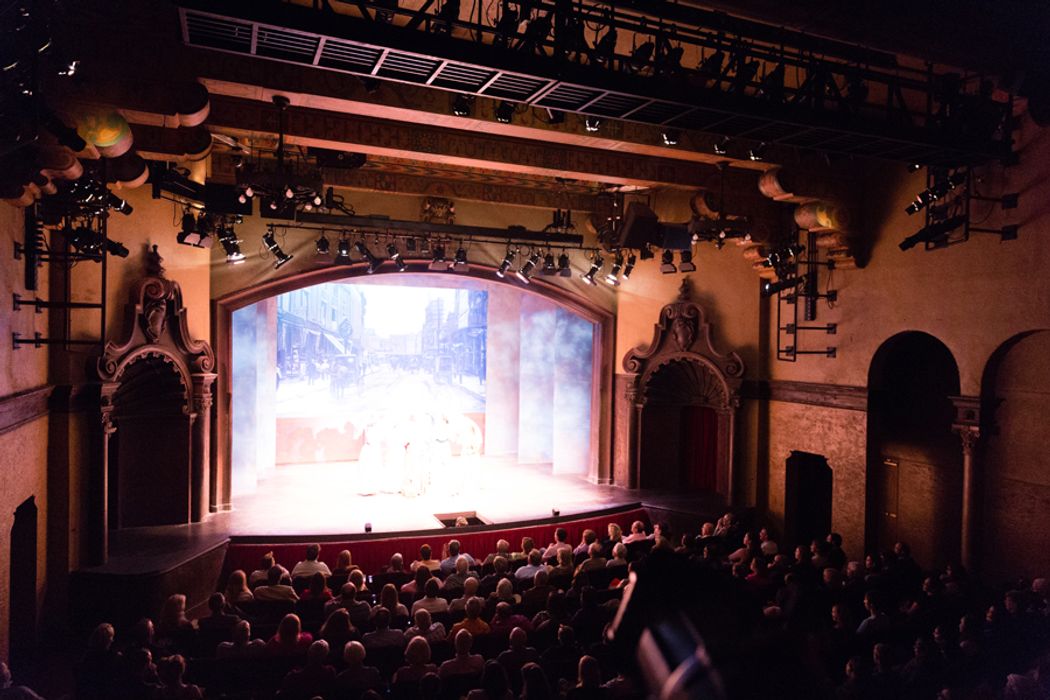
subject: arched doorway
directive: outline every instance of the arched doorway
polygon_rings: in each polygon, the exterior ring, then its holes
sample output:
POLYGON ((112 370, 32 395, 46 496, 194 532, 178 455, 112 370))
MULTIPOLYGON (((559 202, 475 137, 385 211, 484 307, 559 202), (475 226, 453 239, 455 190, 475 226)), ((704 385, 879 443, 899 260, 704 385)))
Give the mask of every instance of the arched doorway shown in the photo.
POLYGON ((977 475, 983 497, 976 530, 984 546, 980 548, 982 571, 992 580, 1021 576, 1042 576, 1050 567, 1050 558, 1043 541, 1050 504, 1050 463, 1045 444, 1046 424, 1050 407, 1050 329, 1016 335, 997 349, 986 366, 982 388, 983 417, 977 475))
POLYGON ((959 558, 962 502, 962 453, 958 437, 952 431, 954 409, 950 397, 958 395, 960 385, 958 367, 949 349, 935 337, 921 332, 904 332, 885 341, 875 354, 869 370, 867 514, 866 543, 869 550, 889 550, 898 539, 908 542, 917 561, 925 567, 939 566, 959 558))
POLYGON ((651 345, 627 352, 622 365, 630 375, 625 397, 631 411, 628 444, 630 459, 631 485, 637 487, 716 492, 729 504, 733 499, 733 468, 736 413, 744 365, 736 353, 719 353, 713 348, 710 327, 700 306, 688 300, 688 287, 684 285, 676 302, 663 306, 651 345))

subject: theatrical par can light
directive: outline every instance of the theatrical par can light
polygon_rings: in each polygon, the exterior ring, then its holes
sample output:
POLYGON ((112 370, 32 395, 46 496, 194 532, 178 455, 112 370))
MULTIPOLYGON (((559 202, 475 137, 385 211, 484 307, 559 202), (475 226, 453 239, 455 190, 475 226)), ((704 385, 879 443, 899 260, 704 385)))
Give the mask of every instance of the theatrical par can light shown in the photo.
POLYGON ((619 286, 620 282, 619 276, 624 265, 624 258, 621 253, 617 253, 610 270, 604 278, 606 283, 612 286, 619 286))
POLYGON ((504 258, 497 269, 496 274, 501 279, 505 277, 513 263, 515 255, 514 251, 508 249, 504 258))
POLYGON ((762 297, 768 297, 780 292, 798 287, 806 280, 806 275, 801 276, 791 276, 776 280, 763 280, 760 288, 762 297))
POLYGON ((277 243, 274 231, 271 230, 263 235, 263 242, 267 249, 275 257, 274 270, 278 269, 294 258, 293 255, 285 253, 277 243))
POLYGON ((534 272, 542 257, 538 252, 534 252, 528 259, 519 270, 515 273, 517 277, 522 283, 527 284, 531 283, 530 279, 534 272))
POLYGON ((465 271, 469 268, 468 256, 466 250, 461 244, 456 250, 452 267, 453 270, 458 272, 465 271))
POLYGON ((555 257, 553 253, 548 252, 544 257, 542 266, 540 272, 541 275, 552 276, 557 273, 557 269, 555 261, 555 257))
POLYGON ((604 261, 600 254, 596 254, 588 271, 580 275, 580 278, 587 284, 592 285, 596 285, 596 276, 601 270, 604 264, 604 261))
POLYGON ((674 263, 674 258, 673 251, 669 250, 664 250, 661 259, 660 271, 664 274, 672 274, 678 271, 674 263))
POLYGON ((214 225, 209 214, 202 212, 195 218, 190 211, 186 211, 181 220, 181 230, 176 237, 178 243, 199 248, 211 248, 213 244, 212 234, 214 230, 214 225))
POLYGON ((627 256, 626 264, 623 270, 622 277, 623 280, 629 280, 637 261, 637 256, 633 253, 627 256))
POLYGON ((557 272, 558 276, 567 277, 571 277, 572 273, 570 265, 570 258, 565 252, 558 256, 558 265, 557 272))
POLYGON ((695 265, 692 261, 692 250, 682 250, 680 253, 680 258, 679 271, 684 272, 693 272, 697 269, 695 265))
POLYGON ((231 265, 243 263, 246 257, 240 248, 241 240, 237 238, 232 226, 220 226, 218 238, 226 254, 226 263, 231 265))
POLYGON ((386 248, 388 256, 394 263, 397 271, 402 272, 406 270, 408 265, 394 243, 388 243, 386 248))
POLYGON ((382 261, 375 256, 367 247, 363 241, 359 241, 354 245, 358 251, 367 262, 366 272, 369 274, 373 274, 381 265, 382 261))
POLYGON ((330 253, 330 241, 323 232, 320 237, 316 240, 315 245, 316 254, 319 256, 328 256, 330 253))
POLYGON ((347 238, 343 237, 337 243, 337 251, 335 259, 335 264, 348 265, 352 263, 351 254, 351 243, 347 238))
POLYGON ((452 267, 445 256, 445 247, 442 245, 436 245, 433 250, 432 260, 427 268, 431 271, 440 272, 447 271, 452 267))
POLYGON ((495 115, 497 122, 505 124, 511 123, 515 110, 514 103, 505 100, 500 102, 495 111, 495 115))

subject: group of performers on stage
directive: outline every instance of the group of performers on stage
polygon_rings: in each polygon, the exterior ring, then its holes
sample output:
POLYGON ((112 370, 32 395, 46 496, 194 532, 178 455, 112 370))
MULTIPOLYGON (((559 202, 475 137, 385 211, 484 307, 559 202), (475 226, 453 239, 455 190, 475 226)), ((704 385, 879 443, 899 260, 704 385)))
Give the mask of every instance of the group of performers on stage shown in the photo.
POLYGON ((359 430, 363 442, 357 464, 359 495, 399 494, 410 497, 422 496, 434 487, 437 474, 441 479, 442 495, 458 495, 471 478, 481 449, 481 431, 475 422, 466 416, 421 411, 403 415, 370 416, 359 430), (454 442, 460 448, 458 457, 453 456, 454 442))

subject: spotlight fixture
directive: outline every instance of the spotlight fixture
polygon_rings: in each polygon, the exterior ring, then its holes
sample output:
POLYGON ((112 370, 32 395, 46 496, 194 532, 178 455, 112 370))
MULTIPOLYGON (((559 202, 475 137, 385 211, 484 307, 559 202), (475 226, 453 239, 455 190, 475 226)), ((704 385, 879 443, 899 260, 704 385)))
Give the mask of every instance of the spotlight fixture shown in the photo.
POLYGON ((126 216, 130 215, 133 211, 133 206, 123 199, 115 195, 111 192, 107 191, 104 198, 104 202, 109 208, 126 216))
POLYGON ((541 253, 535 251, 515 274, 520 281, 525 284, 530 284, 531 277, 534 273, 535 269, 542 259, 541 253))
POLYGON ((514 104, 508 101, 504 100, 500 102, 495 111, 495 117, 497 122, 505 124, 511 123, 515 110, 514 104))
POLYGON ((919 171, 923 166, 918 163, 910 163, 907 167, 907 172, 912 173, 919 171))
POLYGON ((662 132, 662 138, 664 145, 671 146, 675 146, 679 144, 680 136, 680 131, 676 129, 668 129, 662 132))
POLYGON ((758 162, 763 160, 768 146, 765 142, 762 142, 748 151, 749 160, 758 162))
POLYGON ((323 231, 321 235, 316 241, 315 244, 316 255, 321 256, 328 256, 330 253, 330 242, 323 231))
POLYGON ((627 256, 626 264, 623 270, 622 277, 623 280, 628 280, 632 274, 638 258, 632 253, 627 256))
POLYGON ((631 72, 639 73, 645 70, 649 64, 655 51, 655 44, 651 41, 647 41, 633 48, 630 61, 623 64, 623 67, 631 72))
POLYGON ((796 288, 805 282, 807 275, 801 276, 791 276, 776 280, 763 280, 760 290, 762 297, 768 297, 785 290, 796 288))
POLYGON ((610 270, 606 275, 604 279, 606 283, 612 286, 618 286, 620 283, 619 276, 623 268, 625 260, 622 253, 617 252, 610 270))
POLYGON ((181 222, 181 230, 176 237, 178 243, 199 248, 211 248, 213 243, 212 236, 214 225, 208 213, 201 212, 196 218, 188 209, 183 215, 181 222))
POLYGON ((469 117, 472 115, 473 107, 473 102, 470 96, 462 94, 457 94, 453 101, 452 112, 455 116, 462 117, 469 117))
POLYGON ((226 264, 239 264, 244 262, 246 258, 240 248, 241 240, 237 239, 236 235, 232 226, 226 225, 220 225, 217 237, 226 254, 226 264))
POLYGON ((756 97, 773 102, 779 103, 784 101, 784 86, 786 71, 786 66, 782 63, 776 65, 773 69, 767 72, 765 76, 761 79, 758 90, 756 92, 756 97))
POLYGON ((497 269, 496 274, 499 278, 504 278, 512 265, 514 260, 515 255, 514 251, 508 248, 504 258, 497 269))
POLYGON ((764 267, 780 270, 785 266, 794 263, 805 249, 805 246, 798 244, 792 244, 772 251, 761 262, 764 267))
POLYGON ((548 252, 544 257, 544 259, 540 274, 547 276, 551 276, 555 275, 557 271, 554 253, 548 252))
POLYGON ((728 146, 730 142, 730 138, 728 136, 724 136, 713 145, 713 150, 716 155, 725 156, 728 151, 728 146))
POLYGON ((716 80, 721 76, 724 62, 726 57, 724 51, 718 50, 705 58, 698 67, 698 71, 706 78, 710 80, 716 80))
POLYGON ((584 127, 586 132, 595 133, 600 130, 602 121, 599 117, 587 116, 584 120, 584 127))
POLYGON ((695 272, 697 268, 692 261, 692 250, 680 250, 680 257, 679 272, 695 272))
POLYGON ((108 254, 127 259, 130 250, 118 242, 107 238, 103 239, 102 234, 94 229, 84 226, 75 228, 67 226, 60 231, 75 250, 82 255, 100 263, 103 243, 108 254))
POLYGON ((565 252, 558 256, 558 264, 557 275, 563 277, 571 277, 572 273, 570 265, 570 261, 569 257, 565 252))
POLYGON ((674 258, 673 251, 669 250, 664 250, 661 259, 660 271, 664 274, 672 274, 678 271, 674 263, 674 258))
POLYGON ((899 248, 903 251, 908 250, 919 243, 930 243, 938 241, 946 237, 950 232, 966 223, 967 219, 967 215, 957 215, 940 222, 934 223, 921 229, 917 232, 906 238, 899 244, 899 248))
POLYGON ((917 213, 935 201, 944 198, 951 191, 966 182, 968 173, 961 171, 953 174, 936 182, 930 187, 916 195, 916 199, 905 208, 905 212, 910 215, 917 213))
POLYGON ((364 241, 358 241, 355 245, 355 247, 368 264, 366 270, 368 274, 372 274, 381 266, 382 261, 373 254, 367 247, 364 241))
POLYGON ((445 256, 445 247, 442 245, 435 245, 433 251, 432 260, 428 267, 428 270, 438 272, 451 270, 451 265, 445 256))
POLYGON ((617 41, 617 31, 611 24, 606 32, 596 43, 594 47, 594 58, 597 64, 605 66, 610 63, 614 54, 617 41))
POLYGON ((594 286, 596 283, 596 276, 601 270, 604 264, 604 261, 600 254, 595 253, 591 265, 588 271, 580 275, 580 277, 585 283, 594 286))
POLYGON ((352 264, 351 253, 351 242, 344 236, 339 239, 337 243, 337 251, 335 259, 335 264, 348 265, 352 264))
POLYGON ((402 272, 407 269, 407 264, 396 246, 393 242, 389 242, 386 247, 386 249, 389 259, 393 261, 396 267, 397 271, 402 272))
POLYGON ((452 267, 455 272, 465 271, 469 269, 468 257, 466 249, 461 244, 456 250, 452 267))
POLYGON ((277 243, 274 231, 272 228, 263 235, 263 242, 267 249, 275 257, 274 270, 278 269, 294 258, 293 255, 285 253, 277 243))

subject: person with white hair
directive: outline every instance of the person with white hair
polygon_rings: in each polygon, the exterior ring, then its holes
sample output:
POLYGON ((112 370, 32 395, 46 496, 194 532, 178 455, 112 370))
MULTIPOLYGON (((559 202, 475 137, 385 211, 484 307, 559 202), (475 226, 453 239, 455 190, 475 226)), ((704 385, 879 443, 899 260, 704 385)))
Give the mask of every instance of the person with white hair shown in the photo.
POLYGON ((470 570, 471 560, 464 555, 460 555, 457 559, 455 565, 455 571, 447 576, 445 580, 445 588, 460 588, 464 586, 466 580, 471 577, 479 578, 479 574, 475 571, 470 570))

